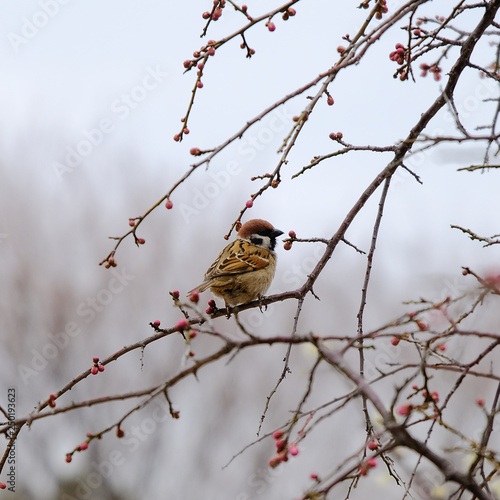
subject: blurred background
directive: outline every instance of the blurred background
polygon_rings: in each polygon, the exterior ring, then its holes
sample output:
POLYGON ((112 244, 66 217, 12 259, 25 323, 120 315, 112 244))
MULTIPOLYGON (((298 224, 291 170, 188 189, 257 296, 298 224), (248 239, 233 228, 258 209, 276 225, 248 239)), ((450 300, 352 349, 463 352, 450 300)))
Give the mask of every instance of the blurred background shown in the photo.
MULTIPOLYGON (((208 63, 189 123, 190 132, 180 144, 171 139, 179 132, 195 80, 194 71, 184 74, 183 61, 209 39, 217 40, 234 32, 244 20, 229 5, 204 40, 200 37, 211 2, 110 1, 4 0, 0 22, 2 74, 0 81, 0 336, 0 405, 5 406, 8 388, 16 388, 18 418, 90 366, 93 356, 104 357, 153 333, 148 323, 158 319, 165 328, 180 319, 167 292, 178 289, 183 295, 197 284, 225 242, 223 237, 251 194, 261 186, 249 178, 273 170, 279 157, 276 152, 307 101, 303 95, 272 112, 175 191, 172 211, 159 207, 137 231, 147 242, 138 249, 129 237, 118 249, 116 270, 97 265, 115 245, 109 238, 129 231, 128 218, 139 216, 160 199, 193 163, 190 148, 213 149, 276 100, 305 84, 333 65, 344 34, 354 34, 367 14, 353 2, 299 2, 296 16, 285 22, 277 15, 274 33, 258 24, 245 37, 256 53, 250 60, 239 47, 240 38, 222 47, 208 63)), ((356 402, 307 437, 298 457, 274 470, 267 465, 274 448, 269 439, 256 444, 223 468, 245 446, 254 441, 265 402, 281 372, 284 346, 248 349, 228 364, 213 364, 177 386, 170 395, 181 419, 173 421, 163 400, 126 420, 124 440, 109 434, 66 464, 64 455, 86 439, 86 432, 97 432, 117 421, 136 402, 130 401, 97 406, 40 421, 23 430, 17 444, 17 486, 10 499, 191 498, 244 500, 298 498, 310 484, 310 472, 324 473, 363 444, 363 422, 356 402)), ((422 185, 404 171, 396 175, 391 186, 380 232, 366 312, 366 329, 378 327, 409 310, 403 301, 458 296, 474 287, 473 279, 460 274, 464 265, 481 274, 500 273, 496 247, 483 248, 449 225, 458 224, 484 236, 498 233, 498 173, 456 172, 458 168, 481 162, 485 151, 477 143, 439 147, 413 157, 405 164, 421 177, 422 185)), ((387 56, 407 35, 397 28, 372 47, 365 61, 341 74, 330 89, 335 105, 319 102, 286 166, 282 185, 258 198, 245 217, 266 219, 285 232, 294 229, 299 238, 330 237, 373 177, 391 160, 391 154, 351 153, 321 164, 296 179, 290 178, 315 156, 335 150, 328 133, 341 131, 346 142, 357 145, 390 145, 405 136, 445 83, 417 77, 417 84, 392 79, 396 66, 387 56)), ((345 245, 339 248, 315 287, 321 301, 308 297, 298 331, 354 336, 366 259, 345 245)), ((109 365, 105 372, 76 385, 57 405, 150 387, 167 379, 183 366, 185 346, 181 338, 169 337, 109 365)), ((292 370, 273 400, 262 430, 266 433, 283 424, 302 396, 315 354, 299 347, 292 355, 292 370)), ((496 98, 497 88, 471 71, 464 74, 455 101, 469 129, 492 120, 487 98, 496 98)), ((280 243, 278 271, 270 293, 294 289, 302 283, 322 253, 322 244, 300 245, 285 253, 280 243)), ((253 310, 242 314, 245 324, 258 335, 290 334, 295 303, 274 304, 265 314, 253 310)), ((368 251, 379 194, 369 201, 346 235, 353 244, 368 251)), ((336 373, 324 366, 308 409, 345 393, 351 387, 336 373)), ((358 488, 357 495, 369 492, 372 498, 401 498, 401 492, 381 466, 358 488)), ((439 498, 442 479, 430 467, 419 498, 439 498)), ((471 433, 477 426, 477 416, 464 395, 454 408, 471 433)), ((453 120, 444 111, 429 125, 428 134, 456 133, 453 120)), ((454 2, 442 1, 421 9, 427 15, 446 14, 454 2)), ((249 12, 255 17, 280 4, 249 0, 249 12)), ((487 64, 494 56, 485 41, 473 55, 477 64, 487 64)), ((463 388, 466 395, 489 394, 493 387, 474 381, 463 388)), ((498 328, 498 313, 486 312, 475 327, 498 328)), ((194 354, 202 356, 214 349, 214 342, 196 338, 194 354)), ((217 327, 239 336, 232 321, 220 318, 217 327)), ((478 16, 474 11, 461 21, 463 30, 472 27, 478 16)), ((411 456, 401 456, 402 469, 411 470, 411 456)), ((392 347, 387 354, 393 360, 406 353, 392 347)), ((455 344, 457 358, 465 354, 459 340, 455 344)), ((439 381, 445 388, 454 382, 452 376, 439 381)))

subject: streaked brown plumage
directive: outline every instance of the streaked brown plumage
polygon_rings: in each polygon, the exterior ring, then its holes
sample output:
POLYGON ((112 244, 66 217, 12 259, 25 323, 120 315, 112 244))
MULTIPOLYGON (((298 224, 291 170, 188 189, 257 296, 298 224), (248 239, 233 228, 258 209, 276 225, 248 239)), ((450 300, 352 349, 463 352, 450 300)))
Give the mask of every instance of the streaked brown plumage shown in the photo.
POLYGON ((268 289, 274 276, 276 267, 276 255, 274 251, 277 237, 284 233, 274 228, 270 223, 261 219, 254 219, 244 223, 238 233, 238 238, 224 248, 205 274, 203 283, 191 291, 202 292, 209 288, 212 293, 224 299, 226 306, 246 303, 262 296, 268 289))

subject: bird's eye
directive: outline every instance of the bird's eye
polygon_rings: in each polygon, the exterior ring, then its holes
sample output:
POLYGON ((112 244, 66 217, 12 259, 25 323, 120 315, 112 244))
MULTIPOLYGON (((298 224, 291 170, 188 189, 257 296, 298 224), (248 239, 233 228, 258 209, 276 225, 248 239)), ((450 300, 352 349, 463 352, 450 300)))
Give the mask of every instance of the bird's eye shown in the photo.
POLYGON ((255 245, 262 245, 263 241, 263 239, 259 237, 253 236, 250 239, 251 242, 255 245))

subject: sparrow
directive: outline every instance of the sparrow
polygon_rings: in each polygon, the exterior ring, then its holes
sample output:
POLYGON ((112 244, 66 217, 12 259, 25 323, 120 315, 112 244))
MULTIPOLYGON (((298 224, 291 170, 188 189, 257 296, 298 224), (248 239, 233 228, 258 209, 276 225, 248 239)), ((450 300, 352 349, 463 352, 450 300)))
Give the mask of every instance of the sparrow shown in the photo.
POLYGON ((262 297, 269 287, 274 277, 277 257, 275 252, 276 238, 284 232, 276 229, 267 221, 260 219, 253 219, 243 224, 239 230, 237 238, 223 249, 204 275, 204 281, 189 293, 196 291, 200 293, 208 289, 215 295, 224 299, 227 311, 229 315, 229 306, 247 303, 262 297))

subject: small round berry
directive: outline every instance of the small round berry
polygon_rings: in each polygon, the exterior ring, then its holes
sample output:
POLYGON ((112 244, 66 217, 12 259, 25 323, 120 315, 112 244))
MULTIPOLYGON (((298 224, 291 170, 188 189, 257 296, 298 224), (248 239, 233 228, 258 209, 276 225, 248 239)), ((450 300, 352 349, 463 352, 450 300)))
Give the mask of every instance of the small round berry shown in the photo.
POLYGON ((125 433, 119 426, 116 431, 116 436, 119 438, 123 438, 125 435, 125 433))
POLYGON ((393 346, 397 346, 399 344, 400 340, 401 339, 397 337, 393 337, 391 340, 391 343, 393 346))
POLYGON ((298 122, 300 118, 300 117, 296 115, 295 116, 294 115, 292 119, 294 122, 298 122))
POLYGON ((179 134, 175 134, 173 138, 175 142, 179 142, 180 140, 180 136, 179 134))
POLYGON ((484 398, 477 398, 476 400, 476 404, 480 407, 484 407, 485 403, 485 402, 484 398))
POLYGON ((199 299, 199 292, 196 290, 194 290, 190 295, 189 300, 194 303, 198 303, 199 299))
POLYGON ((310 476, 310 478, 314 480, 318 480, 318 475, 315 473, 311 473, 310 476))
POLYGON ((95 366, 92 366, 91 370, 91 374, 93 375, 97 375, 99 370, 98 371, 98 367, 94 365, 95 366))
POLYGON ((214 56, 215 52, 215 47, 212 46, 208 48, 208 51, 207 51, 210 56, 214 56))
POLYGON ((196 88, 201 88, 199 89, 203 88, 204 85, 203 82, 200 81, 202 80, 198 81, 196 86, 198 87, 196 88))
POLYGON ((327 104, 330 106, 332 106, 334 104, 334 100, 332 96, 328 96, 327 100, 327 104))
POLYGON ((184 68, 188 69, 189 68, 191 67, 192 63, 190 60, 185 60, 183 63, 184 68))
POLYGON ((377 463, 376 459, 375 457, 371 457, 366 460, 366 464, 369 468, 373 468, 376 467, 377 463))
POLYGON ((166 209, 171 210, 173 207, 173 202, 169 199, 168 199, 165 204, 166 209))
POLYGON ((282 461, 281 457, 277 456, 273 456, 269 461, 269 466, 272 468, 276 468, 282 461))
POLYGON ((196 354, 192 351, 189 351, 188 355, 190 356, 188 357, 194 357, 195 355, 196 354))
POLYGON ((146 243, 144 242, 146 242, 144 238, 139 238, 137 241, 137 243, 142 245, 146 243))
POLYGON ((297 446, 295 445, 293 445, 289 447, 288 452, 289 450, 290 455, 295 456, 299 454, 299 450, 297 446))
POLYGON ((208 307, 205 312, 210 315, 214 314, 215 311, 212 307, 208 307))
POLYGON ((183 134, 184 132, 187 136, 190 132, 190 131, 186 126, 183 130, 183 134))
POLYGON ((130 227, 134 227, 135 225, 135 219, 131 219, 133 218, 129 219, 129 225, 130 227))
POLYGON ((252 208, 253 204, 253 200, 251 199, 246 202, 246 207, 248 208, 252 208))
POLYGON ((200 149, 195 147, 196 148, 191 148, 190 150, 190 154, 194 156, 199 156, 201 154, 201 150, 200 149))
POLYGON ((276 189, 278 187, 279 183, 280 182, 276 179, 274 179, 271 184, 271 187, 276 189))
POLYGON ((99 357, 95 356, 94 358, 93 356, 93 363, 98 363, 99 361, 99 357))
POLYGON ((171 295, 174 300, 178 300, 180 296, 180 292, 177 290, 175 290, 171 292, 171 295))
POLYGON ((344 137, 343 136, 342 132, 337 132, 336 134, 336 138, 339 140, 340 140, 344 137))
POLYGON ((287 240, 284 244, 284 250, 289 251, 292 247, 292 242, 288 241, 287 240))
POLYGON ((333 132, 329 134, 329 138, 332 140, 336 140, 337 138, 337 137, 336 133, 333 133, 333 132))
POLYGON ((274 23, 272 22, 268 22, 267 25, 269 31, 271 32, 275 31, 276 27, 274 23))
POLYGON ((290 229, 289 233, 288 233, 290 238, 296 238, 296 234, 295 231, 291 230, 290 229))
POLYGON ((291 8, 288 8, 287 12, 290 17, 295 16, 296 12, 296 10, 295 9, 290 7, 291 8))
POLYGON ((338 46, 337 48, 337 52, 341 54, 343 54, 345 51, 346 50, 345 47, 341 46, 338 46))
POLYGON ((375 441, 371 441, 368 445, 369 450, 371 450, 373 451, 378 449, 380 445, 379 442, 374 440, 375 441))
POLYGON ((244 12, 246 12, 248 8, 246 4, 244 4, 241 6, 241 10, 244 12))
POLYGON ((72 456, 69 454, 67 454, 66 457, 66 459, 65 459, 67 463, 70 463, 72 460, 72 456))
POLYGON ((438 343, 437 348, 442 351, 446 351, 446 345, 444 344, 439 344, 438 343))
POLYGON ((160 322, 159 320, 155 320, 153 323, 153 324, 155 327, 159 327, 160 326, 160 322))
POLYGON ((192 339, 196 338, 197 334, 196 330, 190 330, 188 334, 190 339, 192 339))
POLYGON ((88 448, 88 444, 87 442, 83 442, 79 447, 80 451, 83 451, 87 449, 88 448))
POLYGON ((208 302, 208 305, 213 308, 215 309, 216 305, 216 304, 214 299, 210 299, 208 302))
POLYGON ((207 11, 203 13, 202 16, 203 19, 207 19, 210 18, 210 13, 207 11))
POLYGON ((7 485, 5 483, 1 482, 0 483, 0 489, 6 489, 7 485))
POLYGON ((98 370, 99 372, 103 372, 105 370, 105 366, 101 364, 98 365, 98 370))

